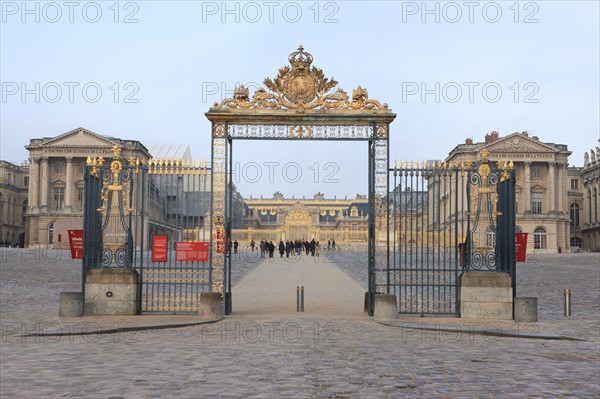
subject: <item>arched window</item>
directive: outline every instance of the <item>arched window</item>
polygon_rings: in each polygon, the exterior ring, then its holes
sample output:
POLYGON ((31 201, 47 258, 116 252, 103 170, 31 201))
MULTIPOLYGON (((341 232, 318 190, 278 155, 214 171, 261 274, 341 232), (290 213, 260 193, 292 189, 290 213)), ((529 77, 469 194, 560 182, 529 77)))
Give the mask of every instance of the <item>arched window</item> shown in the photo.
POLYGON ((579 227, 580 225, 580 209, 579 204, 575 203, 574 203, 570 205, 570 223, 571 227, 579 227))
POLYGON ((521 227, 520 226, 516 226, 516 231, 514 232, 518 233, 522 233, 523 231, 521 227))
POLYGON ((537 227, 534 231, 534 248, 537 249, 546 249, 547 247, 547 232, 545 228, 543 227, 537 227))

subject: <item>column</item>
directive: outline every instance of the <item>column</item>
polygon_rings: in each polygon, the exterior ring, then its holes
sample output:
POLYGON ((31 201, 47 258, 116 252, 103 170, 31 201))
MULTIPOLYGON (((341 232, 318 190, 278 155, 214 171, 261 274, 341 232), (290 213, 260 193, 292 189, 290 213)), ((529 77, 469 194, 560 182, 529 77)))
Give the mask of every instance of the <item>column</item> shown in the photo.
POLYGON ((50 173, 48 163, 48 157, 43 157, 41 160, 41 165, 39 173, 40 178, 41 190, 40 206, 46 210, 48 206, 48 196, 50 173))
POLYGON ((531 186, 530 182, 531 182, 530 176, 531 172, 531 161, 527 161, 524 163, 525 167, 524 180, 523 199, 525 207, 525 213, 531 213, 531 186))
POLYGON ((67 212, 71 212, 72 200, 72 188, 73 184, 72 167, 72 157, 68 156, 70 157, 66 157, 66 180, 65 185, 66 183, 65 194, 65 209, 67 212))
POLYGON ((38 208, 39 190, 39 158, 31 158, 30 161, 29 177, 28 198, 28 205, 30 209, 38 208))
POLYGON ((565 203, 566 199, 564 194, 565 192, 565 183, 566 171, 563 163, 557 163, 558 179, 558 193, 557 200, 558 202, 557 211, 562 213, 565 209, 565 203))
POLYGON ((548 208, 549 212, 556 212, 555 184, 555 174, 556 164, 553 160, 548 163, 549 170, 548 179, 548 208))

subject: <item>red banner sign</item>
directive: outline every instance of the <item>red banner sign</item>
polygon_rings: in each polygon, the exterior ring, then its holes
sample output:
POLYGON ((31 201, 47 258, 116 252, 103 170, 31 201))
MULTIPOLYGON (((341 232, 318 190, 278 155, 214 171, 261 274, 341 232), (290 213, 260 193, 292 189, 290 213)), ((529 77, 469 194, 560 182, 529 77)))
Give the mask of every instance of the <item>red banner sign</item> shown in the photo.
POLYGON ((168 237, 165 235, 154 235, 152 238, 152 262, 167 262, 168 244, 168 237))
POLYGON ((176 261, 200 261, 204 262, 208 261, 208 254, 209 242, 176 242, 176 261))
POLYGON ((82 259, 83 249, 83 230, 68 230, 69 241, 70 245, 71 257, 73 259, 82 259))
POLYGON ((527 247, 528 233, 516 233, 515 235, 515 239, 516 261, 518 262, 526 262, 526 255, 527 247))

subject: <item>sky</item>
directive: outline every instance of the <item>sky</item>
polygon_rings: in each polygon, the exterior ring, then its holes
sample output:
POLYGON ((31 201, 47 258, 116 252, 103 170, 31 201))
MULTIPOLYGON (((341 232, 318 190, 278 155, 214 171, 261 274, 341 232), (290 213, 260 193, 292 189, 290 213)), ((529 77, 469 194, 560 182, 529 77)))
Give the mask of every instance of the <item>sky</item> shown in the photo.
MULTIPOLYGON (((18 163, 27 159, 26 146, 32 138, 53 137, 81 126, 102 135, 138 140, 145 144, 188 144, 195 159, 210 160, 210 124, 204 114, 216 102, 230 96, 236 84, 259 88, 266 77, 276 77, 278 69, 288 64, 287 56, 301 45, 314 57, 313 63, 349 93, 359 85, 368 89, 369 97, 386 103, 397 116, 390 130, 390 158, 401 160, 444 159, 455 146, 470 138, 478 142, 494 129, 502 136, 524 130, 546 142, 567 144, 572 153, 569 165, 582 166, 584 153, 595 147, 600 134, 600 14, 598 1, 473 2, 329 1, 202 2, 198 1, 71 2, 1 1, 2 21, 0 28, 0 79, 2 86, 0 109, 0 159, 18 163)), ((235 182, 243 196, 269 197, 276 191, 298 198, 321 192, 329 198, 367 193, 367 143, 238 141, 234 143, 235 182)))

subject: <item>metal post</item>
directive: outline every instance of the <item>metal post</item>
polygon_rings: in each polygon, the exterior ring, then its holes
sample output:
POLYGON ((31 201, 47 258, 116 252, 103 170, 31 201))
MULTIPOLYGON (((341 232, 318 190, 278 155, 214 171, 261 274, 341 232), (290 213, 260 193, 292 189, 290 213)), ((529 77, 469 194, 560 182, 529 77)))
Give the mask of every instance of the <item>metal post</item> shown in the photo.
POLYGON ((296 296, 297 302, 297 312, 300 312, 300 288, 301 287, 297 286, 296 296))
POLYGON ((571 292, 569 289, 565 289, 564 292, 564 316, 566 317, 571 316, 571 292))
POLYGON ((301 286, 300 289, 300 312, 304 312, 304 286, 301 286))

